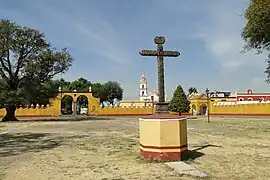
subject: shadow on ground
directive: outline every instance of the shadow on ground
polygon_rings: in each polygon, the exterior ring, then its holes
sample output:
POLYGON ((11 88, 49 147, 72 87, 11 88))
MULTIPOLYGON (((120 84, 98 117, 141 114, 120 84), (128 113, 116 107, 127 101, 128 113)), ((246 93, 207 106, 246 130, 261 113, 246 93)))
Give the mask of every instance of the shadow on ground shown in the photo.
POLYGON ((97 120, 110 120, 110 118, 106 117, 89 116, 81 116, 83 117, 77 116, 79 117, 75 116, 60 116, 58 117, 52 118, 48 118, 32 119, 22 119, 19 121, 17 122, 38 122, 55 121, 60 121, 58 122, 65 121, 80 121, 97 120))
POLYGON ((52 122, 57 121, 59 122, 64 121, 68 122, 73 121, 83 121, 100 120, 111 120, 116 118, 114 117, 110 117, 92 116, 58 116, 60 117, 44 118, 30 118, 28 119, 27 117, 23 118, 18 118, 19 121, 8 121, 4 122, 0 120, 0 122, 4 123, 8 123, 12 122, 12 123, 29 122, 44 122, 48 121, 52 122))
POLYGON ((198 146, 192 146, 196 149, 190 150, 188 152, 187 160, 194 160, 205 155, 204 153, 198 151, 209 147, 223 147, 221 146, 209 144, 206 145, 198 146))
POLYGON ((58 136, 58 137, 52 134, 48 133, 12 133, 10 134, 4 134, 0 135, 0 157, 3 157, 17 155, 24 153, 31 152, 38 152, 55 148, 64 144, 67 140, 71 138, 74 139, 78 138, 82 138, 82 136, 74 136, 62 137, 58 136))

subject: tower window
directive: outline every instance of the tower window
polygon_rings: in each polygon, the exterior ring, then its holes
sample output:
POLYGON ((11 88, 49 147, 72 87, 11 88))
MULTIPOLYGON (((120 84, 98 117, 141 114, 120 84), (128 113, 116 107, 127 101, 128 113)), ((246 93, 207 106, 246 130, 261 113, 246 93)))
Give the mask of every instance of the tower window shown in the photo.
POLYGON ((142 89, 144 89, 144 85, 142 85, 142 89))
POLYGON ((142 96, 144 96, 145 92, 143 90, 142 92, 142 96))

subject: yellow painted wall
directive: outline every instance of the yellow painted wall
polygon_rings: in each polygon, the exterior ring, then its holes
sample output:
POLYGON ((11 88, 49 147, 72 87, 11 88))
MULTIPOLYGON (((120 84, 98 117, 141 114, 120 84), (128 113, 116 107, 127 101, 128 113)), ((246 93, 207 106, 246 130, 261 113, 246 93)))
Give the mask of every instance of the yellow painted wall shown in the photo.
POLYGON ((120 115, 118 116, 125 115, 144 115, 153 114, 155 112, 155 108, 149 107, 107 107, 103 108, 100 108, 95 111, 96 115, 104 116, 111 115, 116 115, 114 116, 120 115))
POLYGON ((224 101, 232 102, 233 101, 237 101, 236 97, 213 97, 212 96, 211 101, 215 101, 219 102, 224 101))
POLYGON ((195 108, 196 110, 196 114, 199 115, 200 107, 203 105, 209 106, 209 114, 212 115, 248 115, 252 116, 253 115, 264 116, 269 115, 270 117, 270 103, 266 103, 248 104, 225 105, 216 105, 218 100, 218 102, 222 101, 227 102, 233 102, 237 103, 236 98, 212 98, 207 101, 207 98, 203 95, 195 95, 190 98, 191 103, 190 104, 190 114, 192 114, 192 108, 196 107, 195 108), (216 101, 211 101, 214 100, 216 101))
POLYGON ((270 103, 266 103, 250 104, 242 104, 232 105, 214 106, 212 102, 209 111, 211 112, 208 114, 213 115, 264 115, 270 115, 270 103))
MULTIPOLYGON (((109 107, 101 108, 98 106, 96 107, 99 107, 94 110, 91 108, 89 108, 89 115, 106 116, 136 116, 149 115, 154 113, 155 112, 155 108, 149 107, 109 107)), ((56 102, 55 103, 49 106, 45 107, 42 106, 34 108, 33 107, 25 108, 17 108, 16 112, 16 116, 21 117, 49 117, 53 117, 61 115, 60 106, 61 105, 56 102)), ((0 109, 0 116, 4 116, 6 112, 5 109, 0 109)), ((176 113, 171 113, 174 114, 178 114, 176 113)))
MULTIPOLYGON (((18 108, 16 111, 16 116, 21 117, 25 116, 26 117, 37 116, 35 117, 42 116, 57 116, 61 115, 61 99, 66 95, 70 95, 73 99, 75 103, 77 99, 80 95, 85 95, 88 99, 89 104, 88 109, 89 115, 108 116, 127 116, 132 115, 137 116, 153 114, 155 111, 155 107, 137 107, 139 106, 131 107, 111 107, 99 108, 99 99, 93 97, 91 93, 75 93, 59 93, 57 97, 51 100, 51 103, 45 107, 41 105, 35 108, 31 107, 27 108, 18 108)), ((201 96, 195 96, 190 99, 191 103, 190 104, 190 114, 192 114, 192 108, 195 107, 198 116, 201 107, 204 105, 208 107, 209 103, 209 114, 212 115, 270 115, 270 103, 250 104, 226 105, 220 106, 214 106, 217 102, 222 100, 211 101, 212 99, 208 101, 205 96, 199 95, 201 96)), ((4 116, 6 112, 5 109, 0 109, 0 116, 4 116)), ((133 102, 140 103, 142 102, 137 101, 133 102)), ((231 98, 227 99, 227 103, 228 102, 231 98)), ((183 113, 183 115, 187 115, 187 113, 183 113)), ((122 101, 125 102, 132 102, 130 101, 122 101)), ((176 112, 171 114, 177 114, 176 112)), ((234 103, 236 100, 233 99, 234 103)))
POLYGON ((153 103, 152 102, 148 102, 137 100, 123 100, 121 101, 120 102, 120 106, 123 107, 138 106, 142 107, 145 106, 149 106, 151 107, 153 103))
MULTIPOLYGON (((59 115, 59 111, 55 106, 51 106, 47 107, 41 106, 42 107, 37 107, 35 108, 31 107, 21 108, 17 108, 16 113, 15 111, 16 116, 21 117, 50 117, 57 116, 59 115)), ((2 117, 6 114, 6 110, 4 109, 0 109, 0 116, 2 116, 2 117)))

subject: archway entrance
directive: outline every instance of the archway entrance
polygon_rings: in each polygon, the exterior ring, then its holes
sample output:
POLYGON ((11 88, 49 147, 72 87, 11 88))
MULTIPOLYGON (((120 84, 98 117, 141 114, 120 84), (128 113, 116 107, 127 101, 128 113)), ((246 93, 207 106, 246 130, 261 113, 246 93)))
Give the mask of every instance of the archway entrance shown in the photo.
POLYGON ((77 97, 76 110, 76 112, 77 114, 86 115, 88 114, 88 106, 89 104, 88 99, 85 95, 81 95, 77 97))
POLYGON ((204 104, 203 103, 200 107, 200 115, 206 115, 207 111, 207 106, 204 104))
POLYGON ((73 109, 72 104, 73 104, 73 100, 72 96, 68 95, 65 95, 61 100, 61 114, 64 115, 68 115, 73 113, 73 109))
POLYGON ((193 103, 192 106, 192 115, 195 116, 197 114, 196 109, 196 107, 193 103))

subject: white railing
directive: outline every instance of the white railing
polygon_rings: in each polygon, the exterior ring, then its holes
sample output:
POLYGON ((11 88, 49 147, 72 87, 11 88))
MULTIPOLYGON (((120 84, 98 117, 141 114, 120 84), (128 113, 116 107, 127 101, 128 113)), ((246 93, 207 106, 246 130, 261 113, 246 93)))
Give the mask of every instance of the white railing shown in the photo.
POLYGON ((243 101, 229 102, 218 102, 213 104, 213 106, 229 106, 233 105, 246 104, 259 104, 266 103, 270 103, 269 99, 268 101, 243 101))

